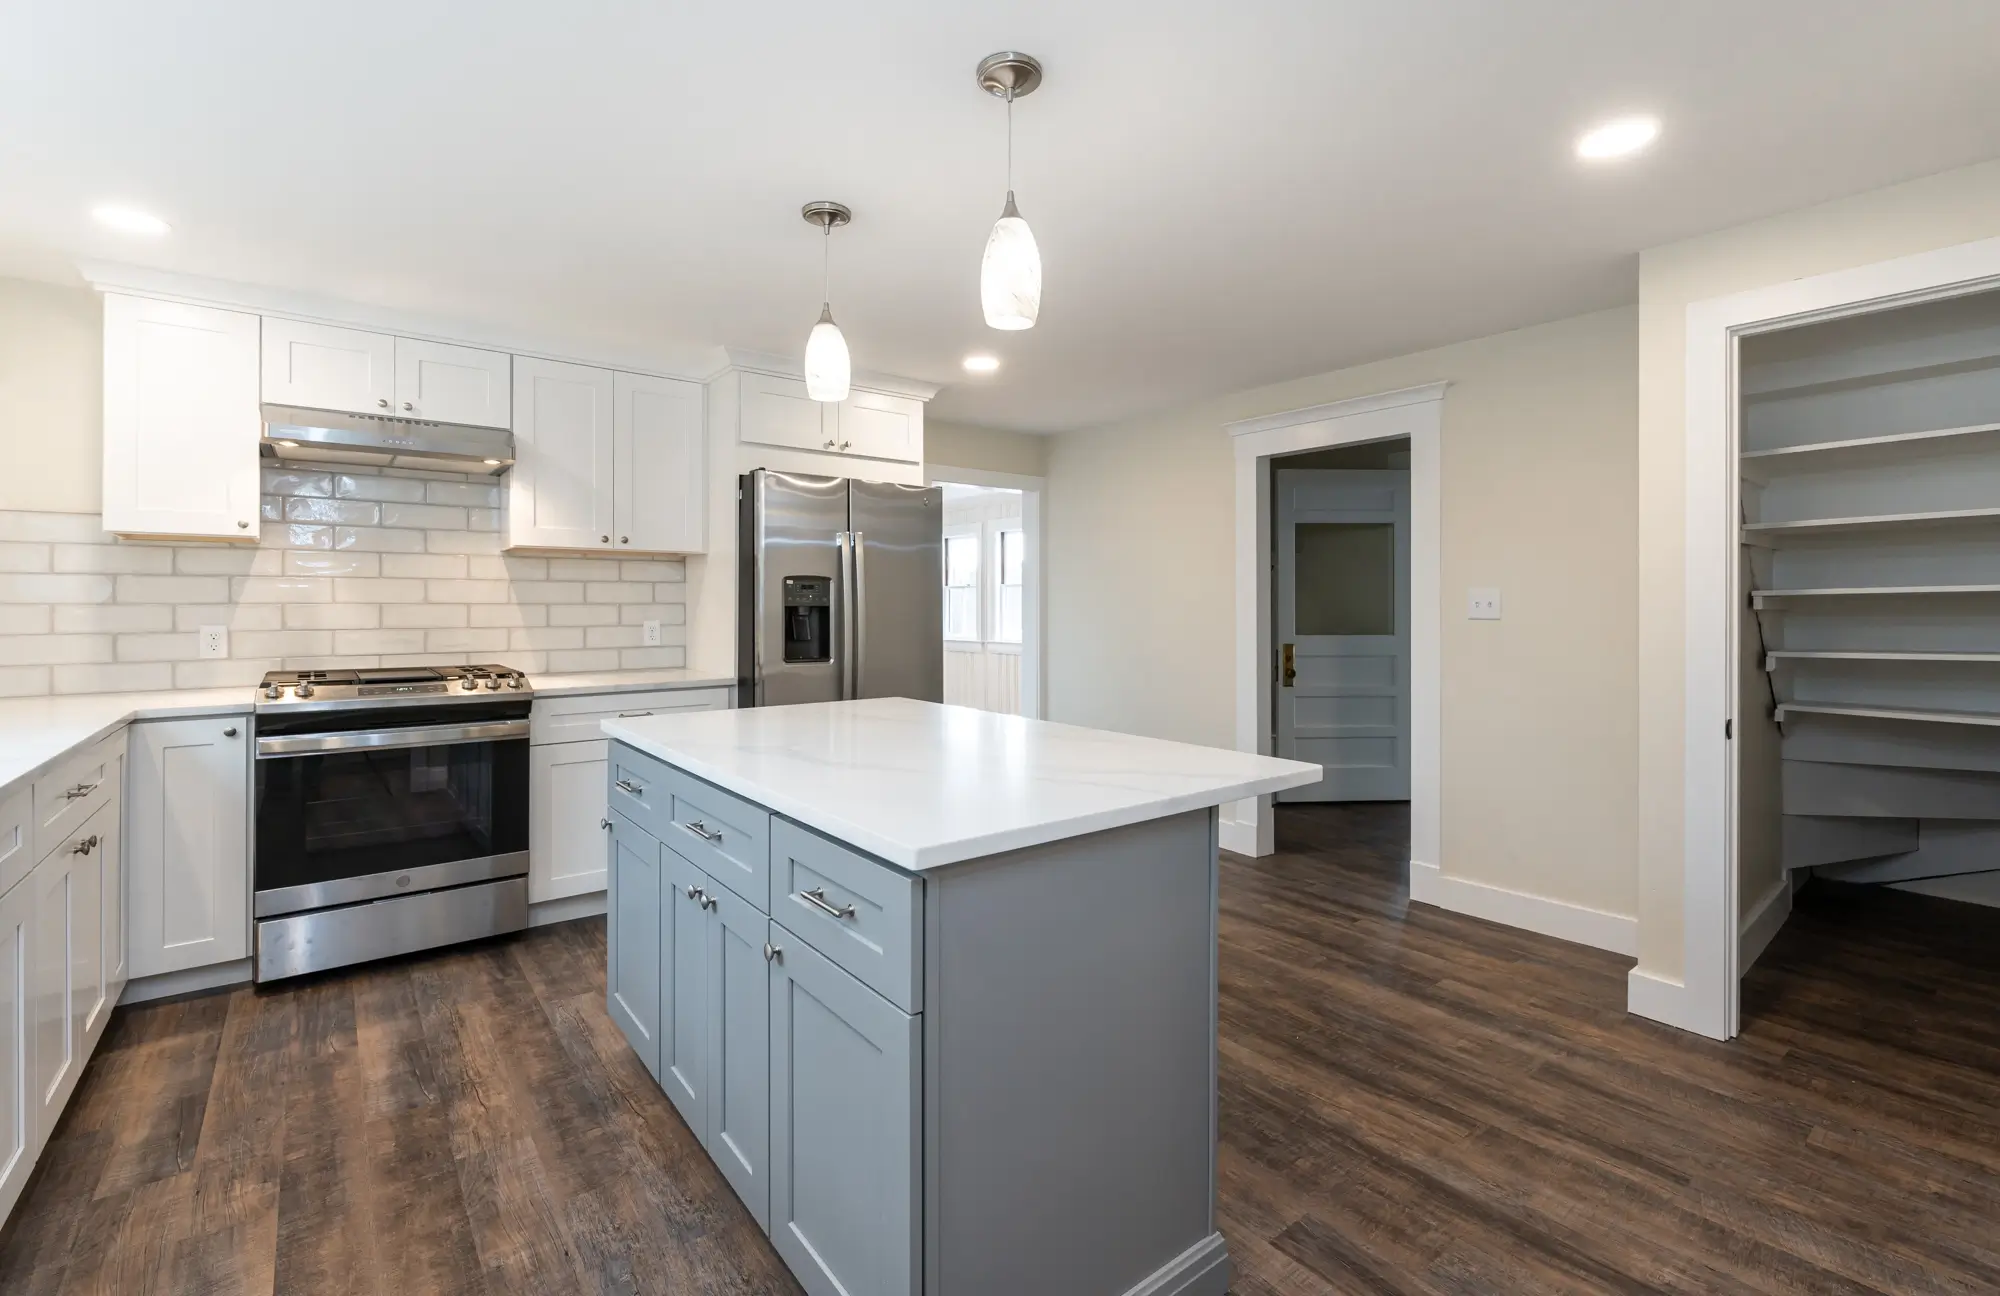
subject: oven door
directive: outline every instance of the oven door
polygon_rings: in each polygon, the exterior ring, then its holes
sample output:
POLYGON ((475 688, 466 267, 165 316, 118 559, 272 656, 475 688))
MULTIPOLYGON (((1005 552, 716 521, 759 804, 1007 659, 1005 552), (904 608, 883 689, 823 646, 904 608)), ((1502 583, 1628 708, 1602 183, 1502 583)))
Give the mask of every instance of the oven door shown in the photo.
POLYGON ((338 730, 272 733, 261 727, 257 738, 254 882, 254 914, 259 919, 526 874, 528 857, 528 721, 524 716, 449 714, 457 708, 439 707, 422 713, 344 717, 338 730))

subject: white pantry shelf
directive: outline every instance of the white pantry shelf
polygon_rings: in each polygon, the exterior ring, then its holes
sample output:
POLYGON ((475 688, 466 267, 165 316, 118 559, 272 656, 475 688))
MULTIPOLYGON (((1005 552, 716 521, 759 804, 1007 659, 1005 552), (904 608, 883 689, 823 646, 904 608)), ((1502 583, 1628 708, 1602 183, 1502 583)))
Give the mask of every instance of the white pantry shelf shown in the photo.
POLYGON ((1836 587, 1753 590, 1753 607, 1757 610, 1769 610, 1773 603, 1795 600, 1930 596, 1939 597, 1987 596, 2000 594, 2000 584, 1985 585, 1937 585, 1836 587))
POLYGON ((2000 653, 1953 652, 1832 650, 1771 650, 1766 653, 1766 670, 1770 671, 1787 662, 1808 661, 1864 662, 1927 664, 1982 663, 2000 664, 2000 653))
POLYGON ((1792 521, 1746 523, 1742 529, 1745 542, 1770 546, 1795 537, 1807 538, 1891 529, 1920 530, 2000 524, 2000 507, 1943 511, 1870 515, 1851 517, 1802 519, 1792 521))
POLYGON ((1992 713, 1881 707, 1839 704, 1786 702, 1777 707, 1777 720, 1781 725, 1792 715, 1811 715, 1986 727, 2000 727, 2000 714, 1992 713))
POLYGON ((1776 476, 1793 472, 1816 472, 1886 466, 1927 458, 2000 449, 2000 422, 1962 427, 1816 443, 1742 453, 1741 458, 1742 477, 1753 482, 1767 482, 1776 476))

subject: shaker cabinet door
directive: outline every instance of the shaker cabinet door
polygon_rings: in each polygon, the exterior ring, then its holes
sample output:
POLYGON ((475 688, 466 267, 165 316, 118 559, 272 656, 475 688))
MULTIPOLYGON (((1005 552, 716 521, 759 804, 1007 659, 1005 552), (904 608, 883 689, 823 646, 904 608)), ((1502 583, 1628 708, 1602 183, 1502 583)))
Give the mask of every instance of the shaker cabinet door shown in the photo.
POLYGON ((395 389, 396 339, 390 335, 342 327, 265 316, 262 322, 262 400, 270 403, 327 410, 380 415, 392 414, 395 389))
POLYGON ((129 975, 141 977, 229 962, 249 957, 249 812, 250 744, 247 716, 219 716, 194 719, 135 722, 131 727, 127 767, 127 829, 121 837, 128 904, 129 975))
POLYGON ((610 370, 517 356, 513 364, 513 421, 516 462, 509 475, 507 544, 511 547, 614 552, 614 380, 610 370))
POLYGON ((752 904, 710 880, 708 1006, 710 1083, 705 1147, 762 1228, 769 1229, 770 1104, 769 967, 765 952, 770 921, 752 904))
POLYGON ((529 897, 532 904, 604 890, 606 886, 606 855, 603 826, 607 810, 608 742, 603 740, 530 747, 530 838, 529 897))
POLYGON ((467 425, 506 428, 511 426, 512 389, 511 374, 512 357, 507 353, 399 337, 394 339, 395 373, 394 413, 399 417, 467 425))
POLYGON ((39 1144, 39 1106, 34 1097, 36 1076, 33 933, 35 893, 32 876, 0 895, 0 1222, 5 1220, 31 1174, 39 1144))
POLYGON ((662 1087, 696 1137, 707 1140, 711 1077, 709 1016, 711 1000, 709 986, 711 972, 709 894, 717 889, 711 879, 672 848, 663 850, 664 876, 661 975, 661 1062, 657 1075, 662 1087))
POLYGON ((908 1296, 920 1287, 920 1018, 904 1013, 775 922, 770 935, 779 952, 771 967, 771 1195, 769 1233, 776 1248, 811 1296, 866 1292, 878 1296, 908 1296))
POLYGON ((661 847, 657 841, 616 815, 611 817, 607 928, 607 1005, 609 1014, 656 1079, 660 1065, 661 847))
POLYGON ((699 383, 618 372, 615 376, 616 406, 614 456, 616 547, 621 552, 688 554, 705 552, 707 492, 703 387, 699 383))
POLYGON ((87 917, 82 910, 78 872, 72 865, 83 860, 67 842, 39 864, 23 885, 31 890, 33 910, 29 947, 33 955, 30 977, 33 1006, 33 1102, 39 1139, 45 1143, 75 1084, 82 1064, 79 1032, 75 1029, 80 995, 77 973, 77 925, 87 917))

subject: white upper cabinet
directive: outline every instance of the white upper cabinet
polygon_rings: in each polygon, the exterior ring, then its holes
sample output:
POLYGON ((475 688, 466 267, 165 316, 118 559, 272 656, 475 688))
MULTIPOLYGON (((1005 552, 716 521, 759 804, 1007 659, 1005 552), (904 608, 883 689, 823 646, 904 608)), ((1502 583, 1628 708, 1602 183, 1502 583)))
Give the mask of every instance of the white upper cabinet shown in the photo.
POLYGON ((508 547, 615 551, 615 385, 612 371, 518 356, 513 365, 515 455, 508 495, 508 547))
POLYGON ((803 380, 745 371, 739 375, 739 404, 742 441, 809 450, 837 451, 837 438, 827 406, 810 398, 803 380))
POLYGON ((394 339, 395 415, 441 422, 505 428, 510 427, 512 402, 511 356, 505 353, 398 337, 394 339))
POLYGON ((924 402, 910 397, 854 389, 848 399, 835 406, 835 424, 841 453, 867 457, 921 463, 924 402))
POLYGON ((320 409, 377 414, 390 414, 396 395, 396 341, 392 335, 270 317, 262 318, 262 399, 267 402, 320 409))
POLYGON ((104 372, 104 527, 119 534, 255 541, 259 533, 259 321, 256 315, 113 294, 105 295, 104 372))
POLYGON ((737 374, 738 435, 741 442, 851 457, 921 463, 924 401, 915 397, 854 388, 847 400, 832 405, 810 400, 802 380, 746 370, 737 374))
POLYGON ((615 536, 618 550, 684 554, 706 552, 706 498, 704 392, 699 383, 618 372, 615 376, 614 493, 615 536))

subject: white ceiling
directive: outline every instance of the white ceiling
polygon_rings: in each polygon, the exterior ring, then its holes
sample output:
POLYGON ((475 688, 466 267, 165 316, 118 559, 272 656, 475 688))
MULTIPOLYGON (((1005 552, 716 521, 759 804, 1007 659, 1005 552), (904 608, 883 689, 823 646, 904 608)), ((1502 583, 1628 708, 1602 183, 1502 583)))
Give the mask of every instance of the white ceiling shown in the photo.
POLYGON ((796 209, 819 197, 851 204, 856 223, 834 235, 834 303, 859 367, 947 383, 935 415, 1048 432, 1632 299, 1635 251, 1709 229, 2000 154, 2000 5, 1990 0, 1236 0, 940 4, 933 0, 661 4, 351 0, 335 5, 7 0, 0 7, 0 270, 60 278, 79 255, 295 289, 439 316, 642 347, 727 344, 796 355, 817 312, 820 246, 796 209), (979 319, 976 264, 1002 197, 1003 110, 971 78, 979 57, 1012 46, 1043 58, 1049 80, 1018 107, 1016 187, 1047 263, 1042 323, 1029 333, 992 333, 979 319), (1570 154, 1575 134, 1607 115, 1655 112, 1666 130, 1650 154, 1612 166, 1584 166, 1570 154), (130 201, 172 221, 172 236, 150 243, 93 229, 84 212, 106 198, 130 201), (1000 374, 971 381, 957 364, 972 349, 1002 356, 1000 374))

